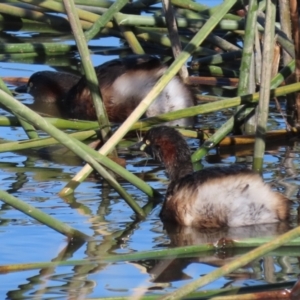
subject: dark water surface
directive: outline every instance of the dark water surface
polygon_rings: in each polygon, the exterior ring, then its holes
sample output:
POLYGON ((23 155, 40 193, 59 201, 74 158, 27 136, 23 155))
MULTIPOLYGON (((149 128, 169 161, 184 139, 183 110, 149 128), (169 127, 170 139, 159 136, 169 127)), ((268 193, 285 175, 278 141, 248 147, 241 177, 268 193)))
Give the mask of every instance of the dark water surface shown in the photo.
MULTIPOLYGON (((93 237, 93 241, 80 246, 70 244, 65 237, 1 202, 0 211, 0 265, 36 262, 47 262, 63 259, 79 259, 99 257, 109 254, 121 254, 215 241, 222 237, 239 238, 276 235, 288 230, 285 226, 276 224, 226 230, 219 232, 200 232, 187 228, 164 228, 158 216, 160 205, 153 210, 144 221, 135 222, 133 212, 118 194, 113 190, 96 175, 92 175, 76 189, 74 196, 67 199, 60 198, 57 194, 81 168, 83 164, 71 154, 55 155, 53 150, 49 151, 54 155, 49 159, 34 151, 0 153, 0 188, 67 224, 93 237)), ((240 250, 221 253, 217 251, 200 256, 181 259, 128 261, 87 266, 70 266, 23 271, 0 274, 0 299, 80 299, 96 297, 116 297, 149 294, 164 294, 208 273, 232 258, 244 252, 240 250)), ((299 269, 298 250, 291 248, 257 260, 241 269, 206 286, 206 290, 237 286, 242 287, 296 280, 299 269)), ((264 179, 288 196, 290 200, 295 202, 291 211, 295 216, 299 181, 298 173, 300 165, 298 140, 287 143, 283 142, 276 145, 268 146, 265 157, 264 179)), ((140 153, 132 153, 122 147, 119 156, 127 160, 127 170, 142 176, 152 186, 164 194, 167 186, 167 178, 163 168, 140 153)), ((238 161, 251 164, 252 146, 245 149, 228 149, 212 150, 202 163, 205 168, 215 164, 228 165, 238 161)), ((12 62, 1 63, 0 76, 25 77, 38 70, 54 69, 50 66, 39 64, 23 64, 12 62)), ((199 126, 219 127, 232 112, 228 110, 224 112, 199 118, 199 126)), ((19 140, 27 138, 21 128, 1 127, 1 139, 19 140)), ((148 198, 131 185, 119 179, 128 192, 135 196, 140 206, 144 206, 148 202, 148 198)), ((272 106, 272 116, 269 122, 269 129, 284 128, 284 122, 272 106)), ((115 57, 98 56, 93 55, 95 65, 115 57)), ((104 46, 116 46, 118 41, 111 39, 101 39, 104 46)), ((32 102, 30 95, 17 97, 26 104, 32 102)), ((189 143, 194 151, 200 142, 191 139, 189 143)), ((1 115, 7 114, 1 110, 1 115)))

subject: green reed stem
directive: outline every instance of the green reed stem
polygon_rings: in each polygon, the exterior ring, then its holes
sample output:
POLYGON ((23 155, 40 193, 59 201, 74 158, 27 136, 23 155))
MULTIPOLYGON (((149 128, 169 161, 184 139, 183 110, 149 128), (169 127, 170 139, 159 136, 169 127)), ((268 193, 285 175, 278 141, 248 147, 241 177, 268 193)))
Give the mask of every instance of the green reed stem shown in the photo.
MULTIPOLYGON (((57 66, 73 66, 77 65, 78 60, 73 57, 69 55, 62 55, 58 54, 50 55, 52 54, 46 55, 46 56, 41 53, 15 53, 11 54, 7 54, 1 55, 0 53, 0 60, 8 60, 12 63, 33 64, 37 64, 50 65, 54 67, 57 66)), ((36 30, 33 31, 36 32, 36 30)), ((33 30, 28 30, 31 31, 33 30)))
POLYGON ((0 13, 3 13, 12 16, 34 20, 40 22, 42 22, 51 26, 55 25, 56 28, 56 26, 60 26, 63 28, 70 28, 68 23, 64 18, 47 14, 40 12, 28 9, 21 8, 11 5, 4 4, 0 4, 0 13))
POLYGON ((27 215, 47 226, 64 235, 70 238, 86 240, 90 239, 89 236, 69 226, 50 216, 36 208, 24 202, 2 190, 0 190, 0 200, 13 207, 27 215))
MULTIPOLYGON (((114 1, 102 0, 74 0, 75 4, 79 5, 83 5, 99 7, 108 8, 114 3, 114 1)), ((57 2, 62 2, 62 0, 54 0, 57 2)))
MULTIPOLYGON (((291 28, 290 6, 289 2, 287 2, 283 0, 279 0, 278 2, 279 6, 280 21, 282 30, 287 38, 291 40, 292 39, 291 28)), ((292 58, 285 50, 282 52, 284 65, 288 64, 291 60, 292 58)))
MULTIPOLYGON (((127 26, 119 25, 119 27, 124 37, 128 43, 130 47, 135 54, 145 54, 145 52, 138 40, 131 27, 127 26)), ((114 17, 117 23, 120 23, 120 19, 119 21, 118 16, 117 13, 114 17)))
MULTIPOLYGON (((134 31, 139 39, 142 40, 156 43, 156 44, 171 48, 172 46, 171 40, 166 36, 166 32, 161 33, 159 32, 158 34, 158 28, 153 28, 149 27, 145 28, 146 27, 135 27, 134 31)), ((194 54, 205 56, 206 55, 213 55, 217 52, 216 51, 203 47, 199 46, 194 52, 194 54)), ((182 43, 183 46, 185 46, 189 43, 183 42, 182 43)))
POLYGON ((20 125, 21 125, 29 139, 35 139, 39 138, 38 134, 33 126, 25 121, 24 119, 20 118, 19 119, 20 125))
MULTIPOLYGON (((65 9, 63 4, 58 2, 56 2, 49 0, 42 0, 44 1, 38 0, 20 0, 21 2, 28 3, 54 11, 62 13, 65 13, 65 9)), ((89 27, 93 24, 90 23, 93 23, 97 21, 99 17, 99 15, 89 12, 85 11, 81 9, 76 9, 76 10, 81 21, 85 21, 89 22, 90 26, 89 27)), ((112 22, 108 22, 105 26, 109 28, 113 28, 113 24, 112 22)))
MULTIPOLYGON (((73 120, 75 121, 56 118, 50 118, 46 117, 45 120, 54 126, 59 129, 64 129, 81 130, 98 129, 98 122, 94 121, 89 121, 73 120)), ((20 124, 17 118, 15 117, 11 117, 4 116, 0 117, 0 126, 19 126, 20 124)))
MULTIPOLYGON (((17 117, 18 119, 25 132, 30 139, 35 139, 39 137, 33 126, 18 116, 17 117)), ((9 95, 12 96, 12 94, 10 90, 7 87, 3 81, 1 77, 0 79, 0 89, 1 89, 9 95)))
POLYGON ((284 289, 283 290, 275 289, 277 290, 273 290, 265 292, 265 291, 249 293, 241 294, 226 296, 214 296, 209 299, 211 300, 248 300, 267 299, 271 299, 290 300, 290 292, 284 289))
MULTIPOLYGON (((130 130, 136 130, 169 121, 189 117, 209 113, 223 109, 228 108, 234 107, 243 104, 253 104, 258 102, 259 97, 259 93, 252 94, 246 95, 239 97, 229 98, 222 100, 204 104, 167 113, 159 115, 155 117, 148 118, 143 120, 140 120, 133 124, 130 130)), ((300 84, 296 83, 278 88, 270 91, 272 96, 280 96, 300 90, 300 84)))
MULTIPOLYGON (((281 28, 285 35, 288 39, 292 40, 292 36, 290 6, 290 2, 287 2, 283 0, 279 0, 278 2, 279 6, 279 10, 280 18, 281 28)), ((295 99, 295 95, 288 95, 286 99, 286 114, 292 116, 295 112, 294 107, 295 99)), ((282 61, 284 66, 288 64, 292 59, 291 55, 285 50, 283 50, 282 53, 282 61)), ((294 119, 290 117, 289 119, 294 119)))
MULTIPOLYGON (((254 80, 254 69, 250 66, 254 66, 254 63, 251 61, 254 59, 254 55, 253 50, 255 42, 256 25, 258 4, 257 0, 250 0, 249 2, 246 23, 244 40, 243 53, 241 61, 239 82, 237 95, 243 95, 251 93, 255 91, 255 87, 251 83, 251 79, 254 80)), ((252 125, 255 117, 251 116, 244 124, 244 130, 245 134, 251 134, 255 129, 252 125)), ((246 108, 243 113, 240 117, 245 118, 253 112, 253 108, 246 108)))
POLYGON ((208 284, 216 279, 226 275, 238 268, 242 267, 254 260, 279 247, 296 238, 300 236, 300 227, 297 227, 265 244, 255 249, 250 251, 229 263, 228 263, 212 272, 195 280, 190 283, 185 285, 174 292, 161 298, 163 300, 167 300, 180 299, 185 296, 197 289, 208 284))
MULTIPOLYGON (((14 17, 9 19, 0 14, 0 29, 2 30, 10 28, 15 31, 22 32, 29 32, 48 33, 60 34, 65 31, 62 30, 64 29, 56 29, 52 27, 51 27, 47 24, 29 20, 27 19, 14 17), (16 29, 16 25, 17 23, 18 27, 16 29)), ((91 26, 90 22, 89 24, 89 28, 91 26)), ((0 59, 4 59, 2 58, 0 57, 0 59)))
POLYGON ((265 137, 267 130, 267 122, 269 114, 269 103, 270 101, 269 92, 271 84, 271 78, 274 42, 275 15, 276 13, 276 4, 271 1, 272 0, 267 0, 266 13, 266 22, 263 46, 263 60, 261 77, 260 96, 257 112, 257 116, 256 137, 254 147, 254 152, 253 169, 257 171, 261 171, 263 166, 263 158, 265 150, 265 137))
MULTIPOLYGON (((98 32, 100 32, 103 27, 113 18, 114 14, 118 12, 127 4, 129 0, 116 0, 110 7, 103 15, 98 18, 98 19, 89 30, 86 31, 84 35, 85 35, 86 41, 88 41, 95 37, 98 32)), ((75 12, 75 8, 74 6, 74 10, 75 12)))
POLYGON ((250 80, 250 69, 252 57, 253 49, 254 42, 255 32, 254 28, 256 27, 257 9, 258 7, 257 0, 250 0, 249 2, 246 25, 245 32, 245 37, 243 47, 243 53, 241 61, 240 72, 239 82, 238 89, 238 95, 241 96, 249 93, 248 87, 250 80))
MULTIPOLYGON (((154 16, 144 16, 137 15, 118 13, 118 16, 121 21, 117 25, 132 26, 158 26, 165 27, 166 25, 165 18, 157 18, 154 16)), ((64 9, 62 4, 58 2, 47 0, 39 1, 41 0, 21 0, 19 1, 32 4, 55 11, 64 13, 64 9)), ((243 25, 241 22, 234 20, 220 20, 216 25, 218 29, 227 30, 236 30, 241 29, 243 25)), ((206 22, 202 20, 189 19, 181 18, 177 18, 178 27, 185 28, 192 27, 197 28, 201 28, 206 22)), ((92 13, 85 11, 81 9, 76 9, 81 20, 90 22, 95 23, 99 17, 97 14, 92 13)), ((110 28, 114 27, 112 22, 109 22, 105 26, 110 28)))
MULTIPOLYGON (((209 16, 211 16, 219 9, 219 5, 216 6, 211 8, 205 5, 200 4, 190 0, 171 0, 172 4, 176 5, 176 6, 190 9, 194 11, 200 12, 209 16)), ((237 16, 232 14, 226 14, 224 17, 227 19, 239 20, 241 18, 237 16)))
POLYGON ((60 55, 65 54, 63 53, 69 54, 70 50, 71 51, 77 50, 75 46, 68 45, 60 43, 12 43, 6 44, 6 43, 0 45, 0 49, 1 53, 9 53, 7 54, 16 53, 37 53, 51 55, 59 54, 60 55))
MULTIPOLYGON (((69 265, 74 266, 83 264, 112 262, 135 261, 157 259, 170 259, 175 258, 193 257, 197 256, 198 258, 205 257, 209 254, 211 254, 215 251, 219 251, 218 242, 214 245, 211 243, 197 245, 169 248, 160 250, 144 251, 139 251, 134 253, 122 254, 104 255, 104 251, 98 254, 98 256, 94 257, 90 260, 72 260, 57 262, 58 266, 64 266, 69 265)), ((222 248, 225 253, 234 249, 248 252, 249 247, 264 247, 267 243, 271 243, 275 240, 271 238, 251 238, 243 240, 230 240, 229 244, 222 245, 222 248)), ((39 263, 15 264, 4 266, 0 266, 0 273, 24 270, 30 270, 53 266, 54 262, 41 262, 39 263)), ((283 256, 297 256, 297 249, 300 245, 300 239, 298 238, 284 242, 284 248, 278 249, 269 253, 270 255, 283 256)))
POLYGON ((241 49, 237 46, 232 43, 231 43, 225 39, 222 38, 217 35, 213 34, 211 34, 207 37, 207 41, 211 43, 224 50, 225 51, 233 52, 234 51, 241 51, 241 49))
MULTIPOLYGON (((122 25, 135 26, 147 26, 166 27, 166 21, 164 17, 148 16, 144 16, 127 14, 119 13, 119 17, 120 17, 122 21, 122 25)), ((206 23, 206 20, 188 19, 183 18, 179 17, 181 18, 177 18, 178 27, 183 28, 187 28, 191 27, 199 29, 203 27, 206 23)), ((218 23, 214 26, 219 29, 226 30, 235 30, 242 29, 242 23, 237 21, 229 20, 222 20, 220 19, 218 23)))
POLYGON ((207 6, 200 3, 197 3, 193 1, 187 0, 171 0, 171 3, 179 7, 186 8, 195 11, 200 12, 204 12, 210 15, 212 14, 212 13, 211 9, 207 6))
POLYGON ((100 95, 98 79, 89 54, 89 51, 79 20, 75 5, 73 0, 63 0, 64 4, 72 29, 77 46, 81 57, 86 79, 87 79, 87 85, 90 90, 97 116, 97 118, 100 128, 101 135, 104 141, 109 136, 110 130, 108 126, 110 125, 106 111, 100 95))
MULTIPOLYGON (((59 141, 52 137, 48 137, 46 138, 38 138, 33 140, 15 141, 1 141, 0 145, 0 153, 7 152, 24 150, 26 149, 30 149, 40 147, 50 146, 54 145, 59 144, 59 141)), ((88 131, 78 132, 67 135, 82 141, 87 139, 96 138, 97 134, 95 130, 90 130, 88 131)))

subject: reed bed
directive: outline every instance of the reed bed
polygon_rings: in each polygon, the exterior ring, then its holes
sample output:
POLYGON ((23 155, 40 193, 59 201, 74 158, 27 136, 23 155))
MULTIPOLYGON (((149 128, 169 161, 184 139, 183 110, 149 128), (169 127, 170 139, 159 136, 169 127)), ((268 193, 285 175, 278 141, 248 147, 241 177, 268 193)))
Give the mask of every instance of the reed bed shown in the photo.
MULTIPOLYGON (((116 146, 120 143, 126 143, 130 131, 145 130, 154 125, 186 117, 194 117, 231 108, 232 114, 225 123, 207 133, 204 129, 180 129, 184 135, 202 139, 202 144, 192 155, 192 162, 199 162, 212 148, 232 145, 255 144, 253 169, 261 171, 267 140, 298 136, 300 118, 299 91, 299 38, 291 34, 292 30, 288 19, 294 20, 291 24, 295 27, 298 19, 295 1, 291 1, 291 7, 284 1, 279 1, 280 19, 276 20, 276 4, 270 0, 260 1, 250 0, 248 7, 235 0, 227 0, 215 7, 210 8, 190 0, 163 0, 163 9, 155 5, 158 1, 139 1, 131 2, 126 0, 108 1, 84 0, 7 0, 0 4, 0 28, 6 31, 39 33, 45 35, 56 35, 58 42, 32 41, 28 39, 10 40, 0 45, 0 57, 1 61, 28 62, 47 62, 54 59, 58 67, 79 61, 74 56, 79 56, 88 81, 98 119, 94 122, 50 118, 41 116, 15 99, 4 82, 18 84, 24 82, 23 78, 0 78, 0 107, 10 112, 12 116, 0 118, 0 126, 21 126, 28 136, 28 140, 12 141, 1 141, 0 152, 17 151, 61 144, 73 152, 87 163, 60 192, 60 197, 70 197, 93 170, 97 171, 130 207, 135 214, 137 223, 148 215, 156 205, 160 194, 139 178, 106 156, 110 154, 117 156, 116 146), (106 55, 153 54, 167 60, 174 58, 168 69, 145 98, 123 124, 110 124, 99 91, 97 78, 91 59, 90 53, 106 55), (205 102, 192 107, 146 119, 140 118, 162 90, 178 72, 186 84, 193 85, 195 89, 199 83, 219 87, 222 96, 198 95, 198 99, 205 102), (267 129, 270 101, 277 97, 287 96, 287 129, 274 132, 267 129), (149 197, 149 201, 143 208, 115 179, 116 173, 149 197), (124 43, 120 47, 105 49, 90 44, 90 42, 107 36, 119 38, 124 43), (101 138, 102 144, 98 152, 92 149, 81 141, 101 138), (280 49, 283 57, 272 71, 275 44, 280 49), (39 137, 37 129, 47 133, 48 137, 39 137), (70 39, 76 42, 71 45, 64 41, 70 39), (229 93, 235 96, 226 97, 222 94, 229 93)), ((215 280, 264 256, 280 255, 283 246, 289 246, 294 256, 294 246, 299 247, 300 227, 295 228, 275 239, 255 239, 225 242, 221 249, 252 248, 246 253, 212 272, 178 289, 171 294, 165 294, 161 299, 203 298, 220 299, 249 299, 260 296, 255 287, 247 289, 248 296, 224 296, 224 292, 245 293, 235 289, 224 289, 210 292, 197 290, 215 280)), ((148 251, 131 254, 109 255, 104 247, 94 259, 47 262, 0 266, 0 272, 8 272, 65 266, 79 266, 84 268, 84 275, 97 266, 114 262, 153 259, 170 259, 206 255, 210 251, 219 250, 219 245, 204 244, 196 246, 176 247, 172 249, 148 251)), ((91 237, 56 220, 4 191, 0 191, 1 200, 78 243, 92 241, 91 237)), ((285 297, 281 289, 271 295, 285 297)), ((153 299, 158 297, 142 295, 143 299, 153 299)), ((113 236, 122 236, 127 231, 120 231, 113 236)), ((287 298, 296 291, 287 291, 287 298)))

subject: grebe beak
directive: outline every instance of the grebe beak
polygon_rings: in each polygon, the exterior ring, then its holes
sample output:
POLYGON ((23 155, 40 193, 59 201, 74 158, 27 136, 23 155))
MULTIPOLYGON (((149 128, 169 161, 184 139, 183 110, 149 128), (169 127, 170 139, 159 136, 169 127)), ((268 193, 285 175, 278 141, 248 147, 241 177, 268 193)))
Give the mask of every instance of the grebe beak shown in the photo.
POLYGON ((141 151, 145 151, 145 149, 147 146, 147 144, 143 141, 139 141, 141 142, 138 142, 129 147, 130 150, 141 151))
POLYGON ((148 145, 147 144, 143 142, 142 145, 141 144, 139 149, 142 151, 145 151, 145 149, 148 145))
POLYGON ((20 93, 27 93, 28 91, 27 92, 28 89, 27 84, 26 84, 19 86, 15 88, 15 92, 20 93))

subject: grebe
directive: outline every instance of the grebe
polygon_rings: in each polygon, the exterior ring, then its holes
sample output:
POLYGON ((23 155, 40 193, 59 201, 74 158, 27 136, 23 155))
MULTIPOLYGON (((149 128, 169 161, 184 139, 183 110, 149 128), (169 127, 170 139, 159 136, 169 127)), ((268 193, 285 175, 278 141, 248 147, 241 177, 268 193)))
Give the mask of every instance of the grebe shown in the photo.
POLYGON ((212 167, 200 171, 194 172, 191 160, 191 154, 188 145, 180 133, 174 129, 166 126, 154 127, 147 132, 139 148, 164 164, 167 172, 171 181, 168 188, 160 215, 162 221, 174 222, 180 225, 202 228, 209 228, 236 227, 256 224, 271 223, 287 220, 289 215, 289 200, 281 194, 271 190, 270 186, 263 182, 259 174, 240 166, 236 165, 228 167, 212 167))
MULTIPOLYGON (((123 122, 138 105, 149 92, 166 70, 167 66, 161 63, 159 59, 155 57, 147 55, 137 55, 113 60, 105 63, 95 68, 99 83, 100 92, 110 121, 115 122, 123 122)), ((147 110, 145 116, 150 117, 172 111, 189 107, 195 105, 195 100, 193 95, 187 86, 183 83, 179 77, 174 77, 147 110)), ((77 84, 71 88, 63 101, 64 108, 69 110, 71 117, 81 119, 96 120, 96 115, 91 95, 84 75, 77 84)), ((168 123, 170 125, 190 126, 193 125, 194 118, 179 119, 168 123)))
MULTIPOLYGON (((167 69, 166 65, 160 62, 159 58, 148 55, 136 55, 118 59, 115 59, 100 65, 95 68, 99 83, 100 92, 110 120, 112 122, 123 122, 139 104, 152 88, 167 69)), ((96 120, 96 114, 91 96, 85 76, 79 77, 68 73, 48 71, 41 71, 33 74, 26 85, 16 88, 16 92, 27 92, 33 96, 37 105, 37 102, 57 103, 57 108, 63 117, 88 120, 96 120)), ((169 83, 147 110, 145 114, 146 117, 152 117, 161 114, 193 106, 195 103, 195 98, 188 87, 184 84, 180 78, 176 76, 169 83)), ((176 120, 166 123, 170 125, 192 126, 194 122, 194 118, 185 118, 180 120, 176 120)))

